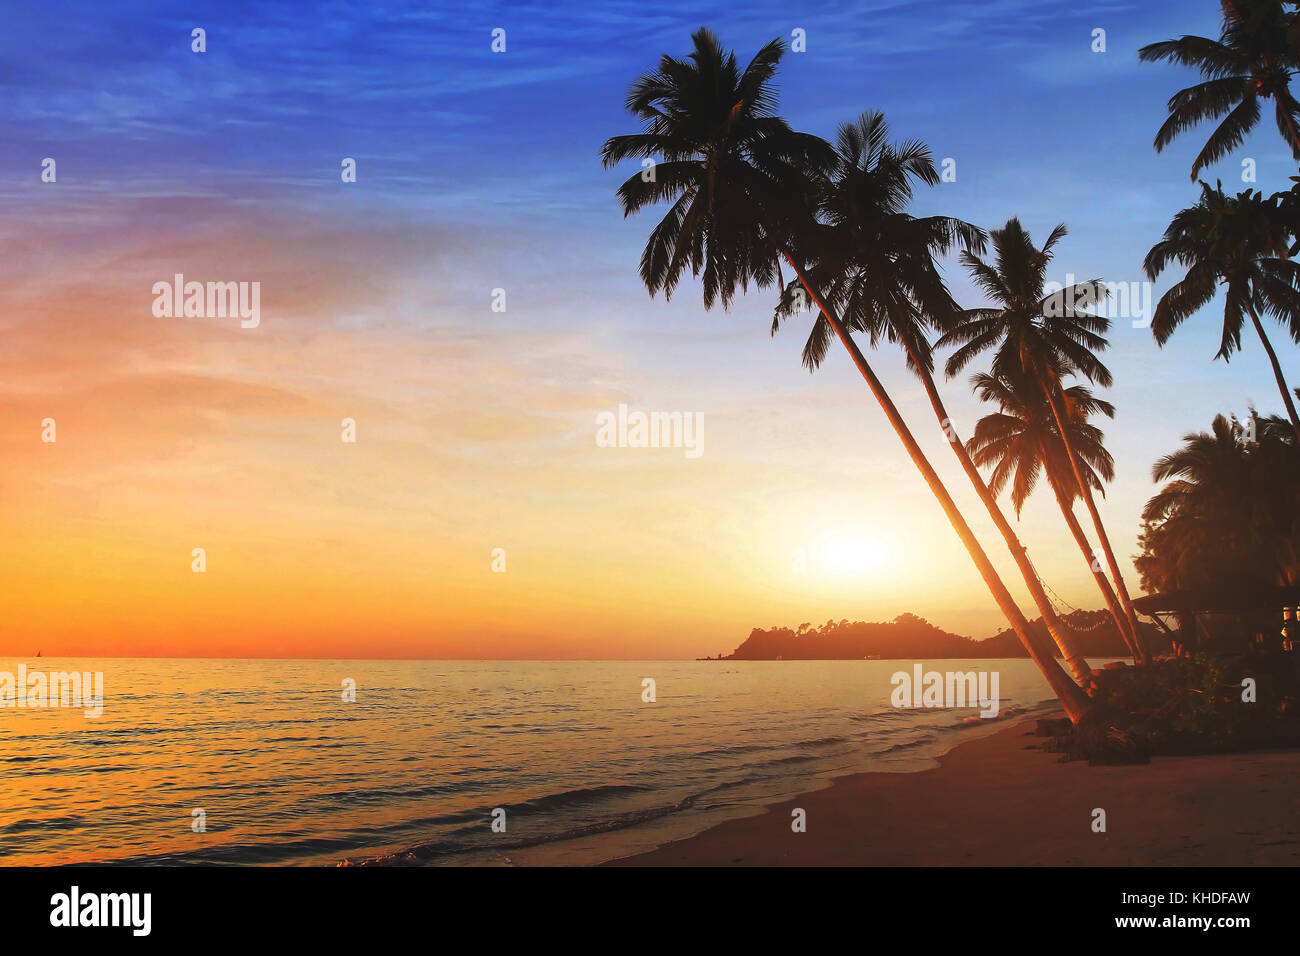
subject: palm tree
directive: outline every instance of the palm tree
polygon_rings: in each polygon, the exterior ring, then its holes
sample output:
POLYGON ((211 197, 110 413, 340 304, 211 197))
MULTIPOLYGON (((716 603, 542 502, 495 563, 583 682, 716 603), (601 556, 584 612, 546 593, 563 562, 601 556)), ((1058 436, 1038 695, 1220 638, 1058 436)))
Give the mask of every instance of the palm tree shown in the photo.
POLYGON ((702 280, 705 307, 729 304, 738 286, 745 290, 750 282, 761 288, 779 280, 779 261, 787 262, 852 359, 959 536, 999 606, 1073 721, 1088 711, 1088 698, 1039 642, 880 381, 837 314, 821 298, 794 254, 796 236, 808 227, 812 183, 831 165, 831 147, 819 139, 794 132, 775 114, 776 96, 771 80, 785 47, 779 39, 765 45, 743 70, 707 28, 693 34, 694 49, 687 60, 664 55, 657 70, 634 81, 627 98, 627 109, 644 124, 641 133, 612 137, 601 149, 606 168, 629 158, 663 158, 650 175, 634 174, 617 191, 625 216, 659 201, 671 202, 669 212, 652 231, 641 259, 641 276, 650 293, 670 295, 687 266, 702 280))
POLYGON ((1284 10, 1276 0, 1222 0, 1221 36, 1217 41, 1193 35, 1151 44, 1139 49, 1139 59, 1146 62, 1167 61, 1198 69, 1205 81, 1175 93, 1167 103, 1169 115, 1155 137, 1155 148, 1160 151, 1179 135, 1207 119, 1222 119, 1192 164, 1191 179, 1196 180, 1201 169, 1229 154, 1261 120, 1261 99, 1273 99, 1277 128, 1300 160, 1299 103, 1290 95, 1289 82, 1300 63, 1294 44, 1288 40, 1288 32, 1297 24, 1296 12, 1284 10))
MULTIPOLYGON (((1015 380, 979 373, 971 381, 981 400, 997 405, 1000 411, 981 418, 968 445, 971 458, 981 467, 992 468, 989 485, 996 495, 1009 487, 1017 518, 1041 474, 1046 478, 1053 491, 1060 510, 1105 601, 1120 635, 1136 658, 1140 656, 1126 629, 1124 613, 1107 577, 1095 562, 1092 546, 1073 511, 1073 501, 1080 496, 1051 409, 1037 384, 1025 377, 1015 380)), ((1104 447, 1102 432, 1086 420, 1096 412, 1113 418, 1114 406, 1094 396, 1086 386, 1077 385, 1064 389, 1065 406, 1071 411, 1067 423, 1071 446, 1080 459, 1080 469, 1091 487, 1104 493, 1104 482, 1114 479, 1113 458, 1104 447)))
POLYGON ((1243 587, 1294 584, 1300 581, 1300 448, 1285 420, 1277 417, 1260 418, 1252 413, 1251 428, 1244 428, 1240 422, 1216 415, 1211 431, 1185 435, 1183 447, 1157 461, 1152 471, 1155 481, 1168 483, 1147 502, 1143 515, 1147 527, 1143 536, 1144 553, 1137 559, 1140 570, 1161 590, 1243 587))
POLYGON ((1084 477, 1065 422, 1069 414, 1062 391, 1062 379, 1069 374, 1080 374, 1089 381, 1108 388, 1112 380, 1109 371, 1093 353, 1106 349, 1109 319, 1080 307, 1104 300, 1107 292, 1101 280, 1090 280, 1044 296, 1046 269, 1052 258, 1052 249, 1068 232, 1063 224, 1056 226, 1040 250, 1016 218, 991 234, 997 261, 991 266, 972 253, 963 251, 961 259, 982 291, 996 303, 996 307, 965 310, 937 342, 938 346, 958 345, 945 366, 948 377, 955 375, 984 350, 995 348, 991 372, 995 377, 1016 379, 1026 375, 1037 383, 1051 409, 1075 482, 1093 523, 1125 614, 1128 634, 1139 651, 1139 662, 1147 659, 1131 600, 1088 482, 1084 477))
POLYGON ((1277 319, 1295 342, 1300 342, 1300 265, 1286 257, 1291 233, 1283 224, 1276 202, 1248 189, 1232 198, 1202 182, 1202 194, 1197 204, 1176 214, 1161 239, 1147 254, 1143 268, 1153 282, 1173 260, 1187 269, 1186 275, 1161 298, 1152 317, 1151 328, 1158 344, 1163 345, 1181 323, 1210 302, 1221 284, 1226 295, 1220 348, 1214 357, 1226 360, 1241 347, 1241 330, 1248 315, 1268 356, 1291 424, 1300 440, 1300 419, 1277 357, 1260 319, 1261 312, 1277 319))
MULTIPOLYGON (((940 180, 927 146, 916 141, 891 145, 883 114, 868 111, 838 130, 835 160, 828 175, 817 180, 819 217, 799 244, 806 259, 813 261, 807 273, 850 330, 868 335, 873 347, 883 338, 904 347, 910 367, 922 381, 937 422, 1012 555, 1049 632, 1079 683, 1087 683, 1091 671, 1070 631, 1060 619, 1019 540, 957 434, 935 382, 930 333, 958 310, 933 261, 959 243, 966 250, 983 251, 986 240, 982 230, 955 218, 938 216, 916 219, 904 211, 913 194, 913 181, 935 186, 940 180)), ((824 317, 816 318, 803 351, 803 363, 811 371, 818 367, 829 349, 832 331, 824 317)), ((782 319, 808 305, 797 282, 792 282, 777 309, 772 329, 774 335, 782 319)))

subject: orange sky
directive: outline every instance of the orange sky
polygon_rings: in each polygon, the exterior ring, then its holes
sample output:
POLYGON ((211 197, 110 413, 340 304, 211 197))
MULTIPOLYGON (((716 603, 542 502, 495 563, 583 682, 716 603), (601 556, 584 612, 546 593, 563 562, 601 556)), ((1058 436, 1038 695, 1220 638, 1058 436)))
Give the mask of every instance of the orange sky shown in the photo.
MULTIPOLYGON (((794 362, 795 338, 768 340, 755 325, 722 315, 692 341, 628 348, 620 327, 521 328, 466 300, 438 301, 438 236, 384 246, 383 237, 365 237, 364 269, 331 251, 349 248, 325 227, 314 242, 284 222, 258 218, 190 242, 119 232, 112 257, 89 252, 64 259, 66 270, 33 271, 3 294, 8 324, 3 370, 3 620, 0 653, 253 656, 674 657, 730 651, 753 627, 918 612, 961 632, 985 636, 999 623, 956 540, 844 362, 811 379, 794 362), (258 278, 263 284, 261 326, 248 330, 229 320, 154 318, 150 286, 180 267, 190 277, 258 278), (597 448, 594 417, 622 402, 641 409, 694 411, 704 415, 703 456, 689 460, 681 449, 597 448), (729 370, 716 376, 681 376, 663 356, 675 350, 729 370), (770 383, 733 358, 740 349, 782 370, 770 383), (339 439, 345 416, 357 420, 357 443, 339 439), (491 551, 506 548, 506 573, 491 571, 491 551), (57 442, 40 441, 44 418, 56 419, 57 442), (190 570, 195 547, 206 549, 206 573, 190 570), (407 284, 430 249, 430 274, 407 284), (807 570, 795 571, 795 548, 807 554, 807 570), (395 318, 414 299, 418 314, 395 318)), ((1065 550, 1044 563, 1062 590, 1087 584, 1078 556, 1065 550)), ((935 434, 917 401, 909 407, 939 466, 959 480, 935 434)), ((514 312, 532 312, 529 297, 518 295, 514 312)), ((1054 523, 1043 539, 1065 545, 1054 523)), ((702 314, 689 299, 673 310, 702 314)))

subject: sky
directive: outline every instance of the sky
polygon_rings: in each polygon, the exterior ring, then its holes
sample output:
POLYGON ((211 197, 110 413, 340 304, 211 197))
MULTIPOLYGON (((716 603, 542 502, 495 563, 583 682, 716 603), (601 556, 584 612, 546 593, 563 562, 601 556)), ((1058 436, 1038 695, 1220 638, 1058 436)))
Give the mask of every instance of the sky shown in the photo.
MULTIPOLYGON (((953 632, 986 638, 1006 622, 842 349, 812 375, 798 361, 808 316, 770 337, 772 291, 752 291, 725 310, 705 311, 697 283, 685 279, 670 302, 649 299, 636 270, 654 212, 624 220, 613 192, 637 167, 603 171, 597 154, 606 137, 636 129, 622 104, 629 83, 708 24, 744 61, 765 41, 804 30, 807 51, 787 54, 777 78, 781 112, 795 127, 827 137, 867 108, 884 111, 895 139, 924 139, 957 177, 917 196, 913 212, 957 215, 989 230, 1018 215, 1040 243, 1059 221, 1070 227, 1049 277, 1140 282, 1142 258, 1175 211, 1197 199, 1189 168, 1208 127, 1156 154, 1151 144, 1169 94, 1195 80, 1188 70, 1136 62, 1138 46, 1186 33, 1217 35, 1218 6, 1210 0, 1092 4, 995 0, 985 3, 839 2, 793 12, 788 4, 488 3, 452 9, 429 3, 124 3, 29 5, 8 20, 0 45, 0 550, 0 654, 345 657, 677 658, 731 651, 753 628, 918 614, 953 632), (155 315, 153 284, 186 280, 260 282, 260 321, 155 315), (600 447, 597 420, 619 408, 699 416, 701 449, 600 447), (192 51, 194 28, 206 31, 206 52, 192 51), (505 30, 505 52, 492 52, 493 30, 505 30)), ((1148 330, 1116 318, 1107 355, 1117 416, 1104 426, 1118 474, 1100 507, 1135 594, 1133 556, 1153 461, 1220 413, 1281 410, 1265 355, 1251 338, 1232 362, 1214 361, 1222 312, 1210 307, 1159 349, 1148 330)), ((1027 614, 1037 615, 993 526, 969 488, 902 357, 883 347, 873 363, 1027 614)), ((1050 496, 1040 489, 1015 525, 1041 575, 1066 606, 1098 608, 1101 600, 1050 496)), ((1238 151, 1206 174, 1236 192, 1248 156, 1265 192, 1285 187, 1295 166, 1268 120, 1238 151)), ((958 431, 968 436, 982 410, 962 375, 943 388, 958 431)), ((985 304, 954 261, 945 270, 958 302, 985 304)), ((1300 380, 1297 347, 1275 336, 1284 369, 1300 380)))

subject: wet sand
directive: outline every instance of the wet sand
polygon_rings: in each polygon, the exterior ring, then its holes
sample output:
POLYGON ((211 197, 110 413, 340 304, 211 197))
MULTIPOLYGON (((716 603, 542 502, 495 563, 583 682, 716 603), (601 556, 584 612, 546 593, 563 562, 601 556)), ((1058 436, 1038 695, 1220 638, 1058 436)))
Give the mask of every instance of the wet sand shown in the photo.
POLYGON ((1037 750, 1043 739, 1033 735, 1034 720, 961 744, 939 759, 939 767, 914 773, 864 773, 837 780, 831 787, 774 805, 760 815, 721 824, 698 835, 610 865, 693 866, 751 865, 984 866, 1136 865, 1153 866, 1300 865, 1300 751, 1273 751, 1231 755, 1155 758, 1146 766, 1094 767, 1037 750), (792 833, 792 809, 806 810, 807 832, 792 833), (1106 811, 1106 833, 1092 832, 1095 807, 1106 811))

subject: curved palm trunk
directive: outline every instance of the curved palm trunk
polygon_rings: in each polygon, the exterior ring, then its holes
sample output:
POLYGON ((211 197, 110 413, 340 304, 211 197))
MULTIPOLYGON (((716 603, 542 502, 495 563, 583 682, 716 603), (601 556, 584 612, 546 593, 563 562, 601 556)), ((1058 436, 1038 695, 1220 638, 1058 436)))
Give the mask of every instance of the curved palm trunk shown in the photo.
POLYGON ((1045 650, 1034 637, 1027 622, 936 473, 924 455, 882 384, 839 319, 825 304, 813 289, 804 272, 789 253, 782 250, 781 254, 792 268, 810 297, 829 322, 865 380, 915 464, 934 494, 971 557, 998 605, 1063 706, 1071 721, 1076 723, 1088 712, 1090 705, 1088 697, 1060 666, 1053 655, 1045 650))
POLYGON ((1111 545, 1090 489, 1082 475, 1066 429, 1064 418, 1053 390, 1053 385, 1049 384, 1044 390, 1050 406, 1079 491, 1091 517, 1112 576, 1129 626, 1130 635, 1137 651, 1137 663, 1148 663, 1149 656, 1141 639, 1135 612, 1111 545))
POLYGON ((1091 545, 1070 504, 1058 488, 1052 483, 1055 496, 1063 516, 1093 575, 1095 581, 1113 618, 1118 632, 1125 644, 1136 659, 1140 656, 1136 645, 1129 632, 1125 618, 1109 580, 1103 572, 1094 565, 1091 545))
POLYGON ((1246 307, 1261 341, 1266 351, 1271 364, 1277 384, 1282 395, 1287 412, 1297 438, 1300 443, 1300 419, 1278 360, 1264 329, 1252 304, 1247 302, 1246 307))
POLYGON ((962 467, 993 521, 1002 535, 1051 636, 1067 662, 1076 680, 1085 686, 1090 677, 1090 668, 1057 614, 1046 594, 1035 570, 1019 540, 957 434, 929 370, 922 364, 909 344, 907 350, 923 382, 934 413, 962 467))

